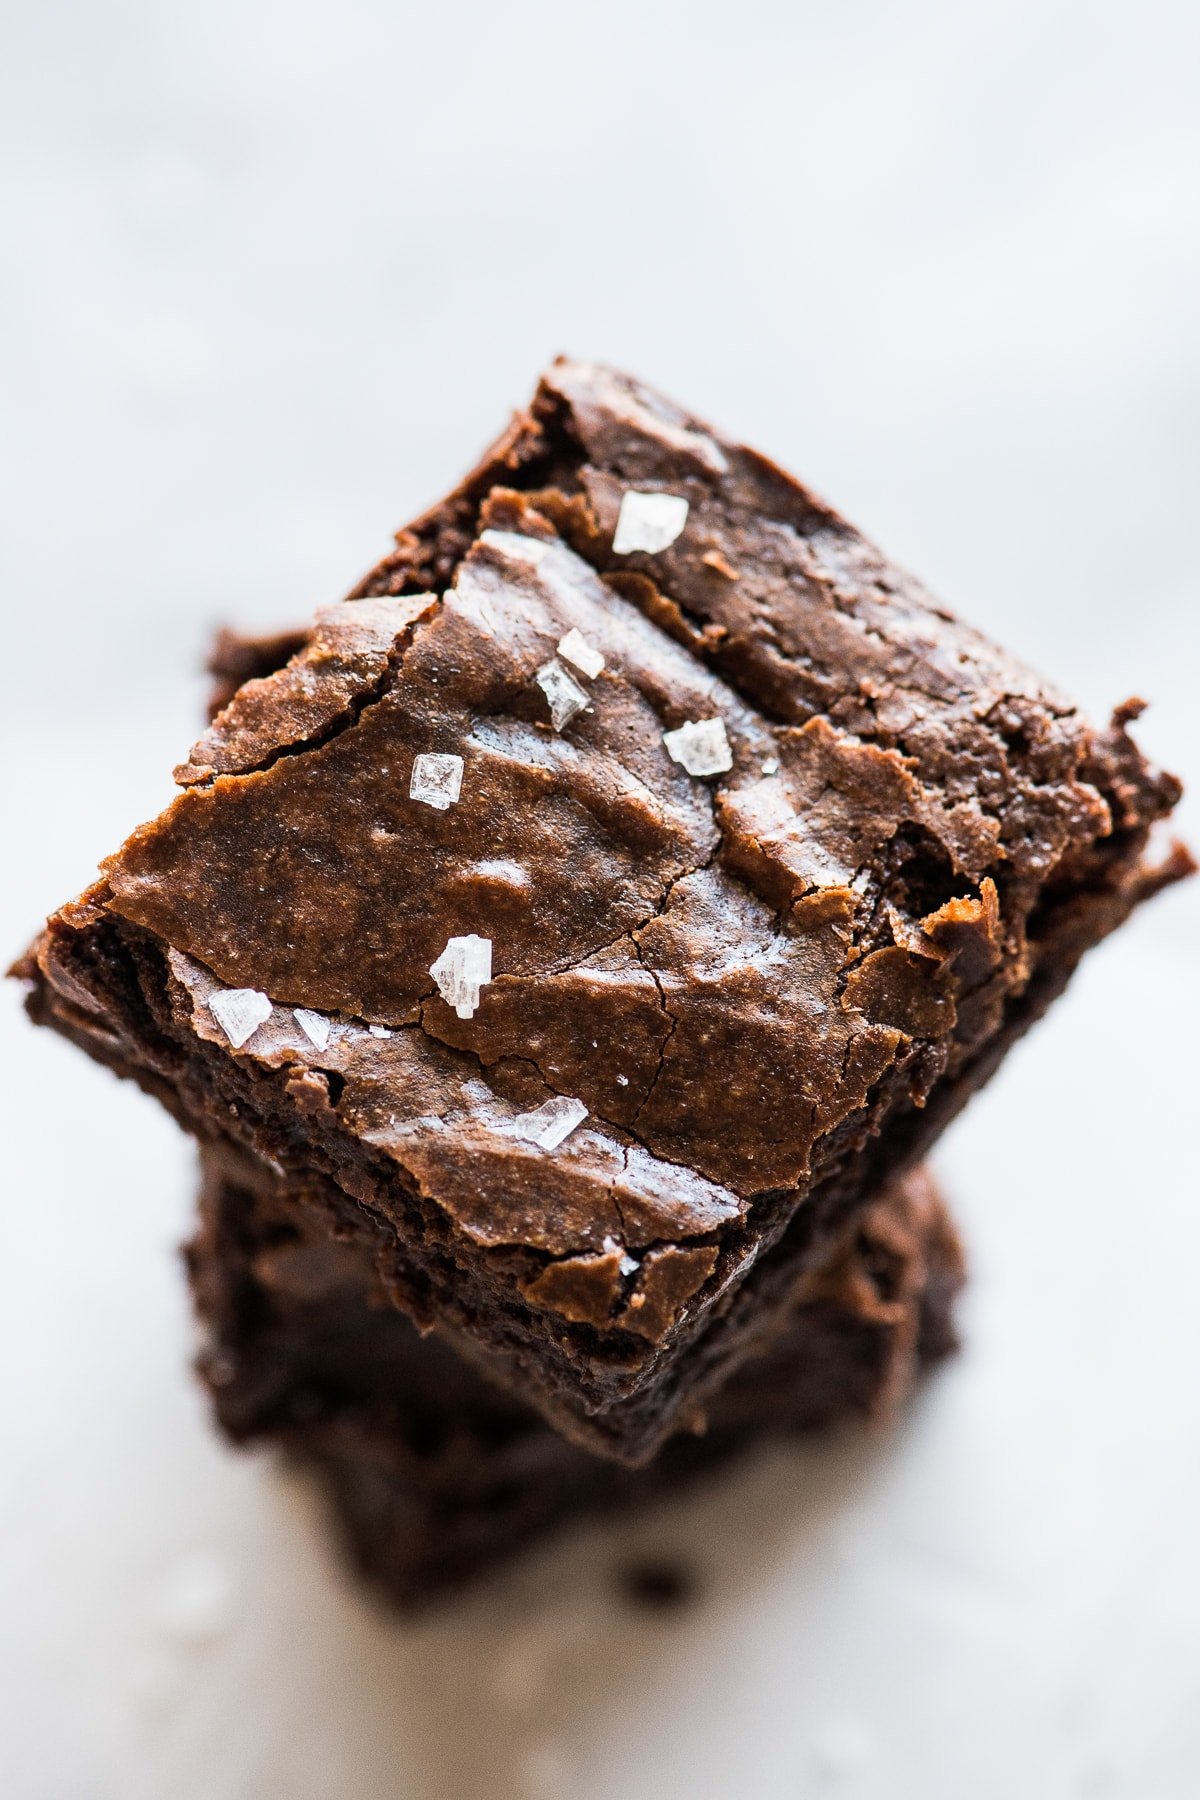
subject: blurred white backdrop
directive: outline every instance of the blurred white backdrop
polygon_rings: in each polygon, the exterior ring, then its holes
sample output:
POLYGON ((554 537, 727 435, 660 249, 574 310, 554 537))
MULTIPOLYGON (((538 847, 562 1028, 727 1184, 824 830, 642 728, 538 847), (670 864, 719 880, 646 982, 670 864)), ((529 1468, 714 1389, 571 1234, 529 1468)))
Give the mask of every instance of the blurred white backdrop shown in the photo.
MULTIPOLYGON (((0 725, 4 747, 0 947, 7 957, 138 820, 157 810, 200 710, 199 654, 215 621, 287 624, 342 593, 402 521, 457 476, 558 348, 625 364, 801 472, 956 606, 1096 708, 1146 693, 1145 745, 1200 786, 1195 518, 1200 476, 1199 12, 1195 7, 1105 0, 882 0, 416 6, 374 0, 2 1, 0 60, 0 725)), ((213 1441, 185 1368, 191 1336, 173 1247, 187 1226, 190 1153, 154 1107, 22 1020, 15 989, 2 995, 5 1176, 0 1228, 0 1791, 16 1800, 441 1800, 843 1794, 875 1800, 1183 1799, 1195 1792, 1200 1611, 1200 1335, 1195 1148, 1198 897, 1177 891, 1095 956, 1067 999, 950 1136, 940 1156, 975 1262, 964 1353, 889 1443, 782 1452, 670 1513, 571 1541, 418 1629, 383 1618, 342 1578, 305 1493, 213 1441), (678 1543, 706 1570, 701 1603, 667 1619, 623 1609, 611 1576, 630 1546, 678 1543)))

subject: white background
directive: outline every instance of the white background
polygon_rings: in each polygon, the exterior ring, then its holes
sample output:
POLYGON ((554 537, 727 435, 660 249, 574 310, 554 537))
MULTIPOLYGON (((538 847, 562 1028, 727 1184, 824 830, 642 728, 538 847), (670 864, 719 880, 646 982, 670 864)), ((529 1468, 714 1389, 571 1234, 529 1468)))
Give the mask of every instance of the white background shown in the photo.
MULTIPOLYGON (((456 477, 557 348, 624 363, 799 470, 961 609, 1098 709, 1136 690, 1154 698, 1142 741, 1200 786, 1196 708, 1200 250, 1196 8, 1086 0, 877 0, 412 6, 376 0, 3 0, 0 63, 0 544, 2 789, 0 947, 8 955, 162 799, 200 711, 197 659, 214 621, 286 624, 345 591, 402 520, 456 477)), ((1094 956, 1065 1001, 949 1136, 940 1157, 975 1263, 964 1350, 890 1442, 780 1451, 667 1514, 572 1539, 417 1629, 391 1622, 341 1575, 308 1492, 216 1443, 185 1370, 190 1333, 173 1247, 185 1231, 194 1174, 186 1145, 152 1105, 22 1019, 15 990, 3 995, 4 1196, 0 1235, 0 1790, 8 1800, 484 1800, 687 1796, 1183 1800, 1197 1791, 1200 1648, 1200 1231, 1195 1170, 1198 896, 1177 892, 1094 956), (612 1577, 632 1546, 682 1549, 702 1568, 703 1598, 671 1617, 631 1613, 612 1577)))

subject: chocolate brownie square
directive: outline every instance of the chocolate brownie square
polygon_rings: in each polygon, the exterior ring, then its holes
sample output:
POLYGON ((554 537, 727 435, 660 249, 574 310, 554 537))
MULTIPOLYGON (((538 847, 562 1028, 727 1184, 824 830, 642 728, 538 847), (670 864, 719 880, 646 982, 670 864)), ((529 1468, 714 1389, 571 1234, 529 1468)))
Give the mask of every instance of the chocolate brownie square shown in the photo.
POLYGON ((423 1338, 389 1301, 373 1261, 358 1240, 331 1240, 322 1217, 267 1170, 229 1153, 204 1156, 199 1230, 186 1254, 205 1341, 200 1363, 219 1420, 234 1441, 275 1443, 324 1482, 357 1564, 403 1606, 425 1601, 581 1517, 628 1507, 668 1494, 762 1440, 854 1420, 890 1418, 907 1398, 919 1373, 954 1348, 952 1305, 963 1278, 961 1251, 949 1216, 926 1172, 920 1169, 876 1199, 822 1264, 803 1278, 775 1338, 714 1397, 703 1434, 677 1435, 646 1470, 629 1470, 568 1443, 509 1393, 489 1382, 434 1335, 423 1338))
POLYGON ((240 687, 177 773, 184 792, 108 861, 98 884, 54 916, 25 965, 32 1012, 156 1094, 198 1137, 274 1161, 322 1205, 330 1233, 386 1234, 388 1292, 580 1443, 635 1465, 689 1418, 773 1324, 848 1216, 915 1160, 1066 982, 1083 952, 1189 863, 1181 849, 1152 866, 1146 836, 1177 800, 1179 784, 1150 768, 1128 735, 1132 701, 1104 728, 930 598, 804 486, 634 381, 601 368, 561 360, 473 475, 414 526, 281 670, 240 687))

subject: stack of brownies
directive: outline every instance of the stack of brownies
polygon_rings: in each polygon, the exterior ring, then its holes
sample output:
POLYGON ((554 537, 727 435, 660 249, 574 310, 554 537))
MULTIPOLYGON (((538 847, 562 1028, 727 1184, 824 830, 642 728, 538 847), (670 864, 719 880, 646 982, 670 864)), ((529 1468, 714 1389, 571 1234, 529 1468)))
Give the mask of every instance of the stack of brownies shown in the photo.
POLYGON ((918 1160, 1064 985, 1082 954, 1190 863, 1179 847, 1151 866, 1146 837, 1178 799, 1178 783, 1149 767, 1127 734, 1135 701, 1099 730, 1024 667, 937 605, 823 502, 772 464, 619 373, 560 359, 480 466, 344 600, 294 636, 219 642, 216 716, 176 776, 183 792, 106 863, 98 883, 54 916, 22 965, 31 1013, 158 1097, 203 1146, 202 1217, 188 1256, 217 1415, 235 1439, 277 1439, 326 1477, 362 1562, 402 1602, 426 1596, 585 1509, 634 1502, 765 1435, 894 1408, 923 1364, 947 1350, 961 1262, 952 1227, 918 1160))

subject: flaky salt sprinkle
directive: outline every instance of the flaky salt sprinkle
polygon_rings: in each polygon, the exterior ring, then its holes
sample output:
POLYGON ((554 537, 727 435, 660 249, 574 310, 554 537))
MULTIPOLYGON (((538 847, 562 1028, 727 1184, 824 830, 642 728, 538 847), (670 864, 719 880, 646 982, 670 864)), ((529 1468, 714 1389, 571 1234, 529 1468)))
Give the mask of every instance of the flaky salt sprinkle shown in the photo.
POLYGON ((686 498, 667 493, 630 490, 623 494, 612 546, 614 554, 623 555, 639 552, 653 554, 663 551, 677 540, 685 528, 690 506, 686 498))
POLYGON ((456 754, 430 752, 418 754, 414 760, 409 789, 410 797, 437 810, 445 811, 459 800, 461 791, 465 759, 456 754))
POLYGON ((368 1026, 368 1032, 371 1036, 384 1039, 390 1038, 392 1034, 389 1028, 376 1024, 372 1024, 368 1026))
POLYGON ((552 724, 560 732, 579 714, 590 707, 589 697, 558 660, 551 659, 536 671, 535 680, 545 695, 549 705, 552 724))
POLYGON ((240 1049, 271 1015, 272 1003, 265 993, 251 988, 221 989, 208 998, 208 1007, 233 1047, 240 1049))
POLYGON ((559 641, 557 647, 558 655, 569 662, 589 678, 596 678, 605 668, 605 657, 587 640, 577 628, 572 627, 559 641))
POLYGON ((293 1008, 293 1015, 297 1024, 317 1049, 322 1050, 327 1047, 331 1033, 331 1022, 323 1014, 304 1008, 293 1008))
POLYGON ((578 1099, 556 1095, 532 1111, 517 1116, 512 1123, 515 1135, 536 1143, 548 1151, 555 1150, 588 1115, 588 1108, 578 1099))
POLYGON ((770 757, 763 761, 761 765, 761 773, 766 777, 770 777, 779 773, 780 769, 780 763, 778 759, 774 757, 770 757))
POLYGON ((631 1256, 618 1241, 607 1235, 602 1242, 602 1248, 607 1254, 612 1255, 621 1252, 618 1264, 619 1273, 627 1277, 637 1271, 640 1266, 639 1260, 631 1256))
POLYGON ((670 756, 692 776, 699 777, 719 774, 732 769, 733 759, 723 719, 719 717, 700 721, 688 721, 678 728, 663 734, 663 740, 670 756))
POLYGON ((492 942, 490 938, 470 934, 449 939, 442 953, 429 970, 446 1004, 453 1007, 460 1019, 469 1019, 479 1006, 481 987, 490 983, 492 974, 492 942))

